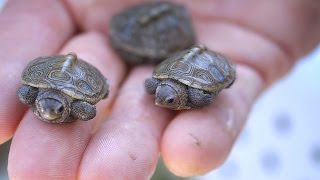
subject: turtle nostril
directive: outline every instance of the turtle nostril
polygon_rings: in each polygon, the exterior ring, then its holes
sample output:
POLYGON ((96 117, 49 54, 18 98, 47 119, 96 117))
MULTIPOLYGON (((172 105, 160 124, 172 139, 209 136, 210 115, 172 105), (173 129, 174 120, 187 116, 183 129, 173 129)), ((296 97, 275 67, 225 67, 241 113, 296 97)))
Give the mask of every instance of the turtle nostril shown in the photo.
POLYGON ((64 109, 64 107, 62 106, 60 107, 59 107, 57 112, 60 113, 62 113, 64 109))

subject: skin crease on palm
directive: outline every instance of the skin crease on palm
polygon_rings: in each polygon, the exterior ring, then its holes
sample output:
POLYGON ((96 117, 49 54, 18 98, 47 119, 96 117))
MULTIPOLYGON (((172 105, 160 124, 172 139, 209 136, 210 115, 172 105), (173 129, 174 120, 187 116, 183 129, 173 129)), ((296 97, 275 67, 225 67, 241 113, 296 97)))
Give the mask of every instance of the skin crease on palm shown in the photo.
POLYGON ((237 79, 234 85, 229 89, 222 91, 213 104, 203 109, 175 112, 154 106, 154 97, 147 95, 142 84, 146 78, 151 76, 152 66, 141 66, 129 69, 112 50, 108 43, 108 22, 113 14, 142 1, 134 0, 88 0, 84 1, 72 0, 65 1, 35 0, 24 1, 10 0, 0 15, 0 85, 2 89, 0 96, 0 144, 13 137, 9 158, 8 170, 10 179, 149 179, 153 174, 160 153, 170 171, 179 176, 193 176, 207 173, 223 163, 242 128, 252 105, 259 94, 268 86, 287 73, 294 64, 295 60, 309 52, 316 46, 320 39, 320 2, 316 0, 207 0, 197 2, 184 0, 175 1, 186 5, 191 12, 199 43, 204 44, 210 49, 223 53, 237 64, 237 79), (79 57, 88 61, 97 67, 110 81, 110 98, 97 104, 97 117, 90 121, 59 125, 48 124, 37 119, 34 114, 18 101, 16 91, 20 84, 20 74, 27 63, 36 57, 68 52, 76 52, 79 57), (109 120, 101 124, 101 119, 107 115, 109 120))

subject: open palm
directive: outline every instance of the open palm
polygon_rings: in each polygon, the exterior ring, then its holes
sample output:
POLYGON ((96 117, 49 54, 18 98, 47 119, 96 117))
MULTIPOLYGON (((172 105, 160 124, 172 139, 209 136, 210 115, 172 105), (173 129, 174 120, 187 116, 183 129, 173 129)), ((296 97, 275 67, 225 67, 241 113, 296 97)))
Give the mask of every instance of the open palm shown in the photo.
POLYGON ((117 56, 108 43, 108 23, 113 14, 131 5, 140 3, 139 0, 68 0, 64 1, 36 0, 23 1, 11 0, 0 14, 0 84, 1 88, 0 101, 0 144, 13 137, 9 158, 9 176, 13 179, 128 179, 138 180, 150 178, 154 171, 160 152, 168 168, 177 175, 188 176, 204 174, 215 168, 224 161, 243 126, 251 106, 259 93, 291 68, 295 59, 310 51, 320 41, 320 3, 316 1, 292 0, 273 0, 267 1, 245 0, 241 1, 235 0, 224 1, 216 0, 190 1, 176 0, 188 7, 191 12, 199 44, 204 44, 210 49, 223 53, 237 64, 237 79, 234 85, 220 94, 211 106, 202 109, 176 112, 154 106, 153 97, 146 94, 143 84, 144 80, 151 75, 153 67, 145 66, 130 68, 117 56), (96 66, 110 81, 110 97, 97 104, 97 117, 90 121, 58 125, 42 122, 17 99, 16 92, 20 84, 20 75, 26 64, 34 58, 55 54, 65 54, 71 51, 76 52, 78 56, 96 66))

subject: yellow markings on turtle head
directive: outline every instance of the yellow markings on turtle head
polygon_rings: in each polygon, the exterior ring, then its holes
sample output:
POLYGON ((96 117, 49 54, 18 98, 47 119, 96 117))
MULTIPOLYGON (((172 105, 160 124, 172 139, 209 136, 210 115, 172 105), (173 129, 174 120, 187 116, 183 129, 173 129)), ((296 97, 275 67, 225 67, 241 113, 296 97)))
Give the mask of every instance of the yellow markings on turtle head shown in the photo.
POLYGON ((76 64, 77 60, 77 55, 75 53, 71 52, 65 56, 65 58, 62 68, 62 70, 60 71, 65 72, 67 69, 72 68, 72 66, 76 64))

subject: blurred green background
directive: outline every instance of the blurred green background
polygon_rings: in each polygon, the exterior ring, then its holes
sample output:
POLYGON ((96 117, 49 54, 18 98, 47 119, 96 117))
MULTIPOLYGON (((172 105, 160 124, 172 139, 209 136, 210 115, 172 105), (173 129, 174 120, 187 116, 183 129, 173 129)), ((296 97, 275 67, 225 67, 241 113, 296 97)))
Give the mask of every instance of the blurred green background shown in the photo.
POLYGON ((8 179, 7 170, 7 158, 10 146, 10 142, 8 142, 2 145, 0 145, 0 180, 4 180, 8 179))

